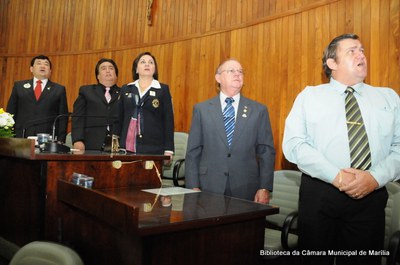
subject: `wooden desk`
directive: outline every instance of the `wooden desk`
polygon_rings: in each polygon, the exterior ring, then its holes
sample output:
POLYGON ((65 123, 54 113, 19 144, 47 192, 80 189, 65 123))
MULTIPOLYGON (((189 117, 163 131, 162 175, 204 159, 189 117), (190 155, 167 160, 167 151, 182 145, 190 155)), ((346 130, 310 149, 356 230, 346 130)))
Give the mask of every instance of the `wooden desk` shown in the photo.
POLYGON ((263 248, 265 221, 265 215, 277 213, 279 209, 251 202, 203 192, 181 196, 172 196, 172 207, 163 207, 157 195, 141 191, 144 188, 158 188, 160 184, 155 169, 145 169, 144 161, 154 161, 159 171, 166 156, 144 155, 118 155, 96 152, 79 155, 71 154, 51 154, 41 153, 34 149, 34 140, 22 139, 0 139, 0 236, 21 246, 35 240, 47 240, 61 242, 75 249, 82 256, 86 265, 135 264, 208 264, 262 264, 259 252, 263 248), (70 184, 73 172, 81 173, 95 178, 93 190, 70 184), (113 167, 113 161, 120 161, 123 166, 118 169, 113 167), (152 211, 144 211, 144 204, 152 205, 152 211))
POLYGON ((262 260, 259 254, 264 245, 265 216, 279 212, 277 208, 229 197, 203 192, 172 196, 172 206, 163 207, 159 196, 134 187, 105 189, 87 189, 60 180, 58 186, 58 198, 66 204, 63 208, 62 219, 63 240, 78 251, 84 260, 85 264, 93 265, 120 264, 183 264, 199 265, 224 264, 261 264, 262 260), (178 206, 174 207, 174 198, 179 196, 178 206), (152 206, 151 211, 146 211, 145 203, 152 206))
POLYGON ((59 203, 57 199, 57 180, 62 179, 69 182, 74 172, 91 176, 95 178, 95 186, 99 188, 127 187, 134 186, 159 187, 160 185, 155 169, 148 170, 144 168, 144 161, 154 161, 160 171, 166 156, 146 155, 119 155, 97 152, 87 152, 83 154, 57 154, 41 153, 35 148, 33 139, 0 138, 0 236, 21 246, 35 240, 44 240, 61 241, 61 218, 59 214, 59 203), (112 161, 120 161, 125 164, 119 169, 113 167, 112 161))

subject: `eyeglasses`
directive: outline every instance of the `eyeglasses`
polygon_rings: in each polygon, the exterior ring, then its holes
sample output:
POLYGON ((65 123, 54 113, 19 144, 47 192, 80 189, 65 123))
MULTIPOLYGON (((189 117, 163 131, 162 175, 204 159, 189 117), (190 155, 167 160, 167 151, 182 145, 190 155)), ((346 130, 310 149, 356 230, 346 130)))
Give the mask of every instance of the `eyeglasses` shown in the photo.
POLYGON ((225 69, 227 70, 222 70, 218 73, 221 74, 222 72, 226 72, 227 74, 232 75, 236 74, 236 73, 240 75, 244 75, 244 70, 242 69, 236 69, 238 70, 232 69, 225 69))

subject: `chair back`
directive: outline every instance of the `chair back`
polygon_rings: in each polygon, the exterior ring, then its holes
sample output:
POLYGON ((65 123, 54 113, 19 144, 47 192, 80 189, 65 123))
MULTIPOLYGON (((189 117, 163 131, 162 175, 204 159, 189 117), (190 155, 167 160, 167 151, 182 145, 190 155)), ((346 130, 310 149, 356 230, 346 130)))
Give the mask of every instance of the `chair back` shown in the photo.
POLYGON ((56 243, 39 241, 35 241, 26 245, 19 249, 12 259, 9 265, 83 265, 82 260, 76 252, 70 248, 63 245, 56 243))
POLYGON ((299 192, 300 183, 301 179, 301 172, 293 170, 278 170, 274 172, 274 183, 272 195, 270 202, 271 206, 272 205, 278 206, 280 209, 278 214, 271 215, 266 217, 267 221, 277 227, 282 227, 284 221, 286 217, 291 213, 298 210, 299 192))
POLYGON ((400 183, 396 182, 390 182, 386 184, 386 188, 388 192, 388 199, 387 204, 385 210, 385 249, 388 249, 388 243, 390 238, 393 233, 400 230, 400 183))
MULTIPOLYGON (((292 228, 296 228, 297 224, 297 216, 299 196, 299 189, 302 172, 293 170, 279 170, 274 172, 274 184, 270 205, 278 206, 280 209, 278 214, 271 215, 266 217, 267 225, 265 232, 264 249, 271 250, 287 250, 296 248, 298 239, 297 235, 290 232, 292 228)), ((265 258, 266 259, 273 259, 280 256, 272 255, 265 258)))
MULTIPOLYGON (((165 184, 166 185, 173 186, 172 180, 173 178, 173 173, 174 167, 177 161, 180 160, 185 159, 187 147, 188 137, 188 133, 184 132, 174 132, 174 144, 175 150, 172 162, 170 165, 166 166, 163 167, 163 178, 167 180, 165 184)), ((179 171, 178 178, 183 178, 184 176, 184 163, 179 171)))

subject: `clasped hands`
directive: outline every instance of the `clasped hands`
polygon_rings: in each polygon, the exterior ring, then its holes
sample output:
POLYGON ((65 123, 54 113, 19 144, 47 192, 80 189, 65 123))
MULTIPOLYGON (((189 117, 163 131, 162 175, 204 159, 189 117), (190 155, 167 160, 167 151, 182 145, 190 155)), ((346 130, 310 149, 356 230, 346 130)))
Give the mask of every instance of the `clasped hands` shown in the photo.
POLYGON ((379 185, 375 179, 370 173, 371 172, 352 168, 347 168, 339 171, 334 180, 332 184, 341 191, 345 193, 350 197, 354 199, 360 199, 365 197, 376 189, 379 185))

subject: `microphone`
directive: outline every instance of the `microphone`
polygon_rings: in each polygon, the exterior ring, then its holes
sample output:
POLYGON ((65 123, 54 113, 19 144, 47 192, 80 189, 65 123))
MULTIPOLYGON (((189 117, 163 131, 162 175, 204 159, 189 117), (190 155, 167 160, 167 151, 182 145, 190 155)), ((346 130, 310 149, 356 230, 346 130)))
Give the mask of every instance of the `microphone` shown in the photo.
POLYGON ((55 134, 57 121, 61 118, 64 117, 81 118, 79 117, 88 118, 106 118, 110 119, 111 122, 108 123, 104 125, 107 125, 114 124, 118 123, 117 117, 109 117, 102 115, 74 115, 73 113, 70 112, 63 114, 61 114, 55 117, 52 127, 52 141, 44 144, 44 148, 40 150, 43 152, 56 153, 69 153, 71 150, 71 148, 63 144, 58 143, 55 139, 55 134))
POLYGON ((39 119, 35 119, 28 122, 25 125, 22 129, 22 138, 25 138, 26 130, 33 126, 34 126, 47 123, 52 120, 58 116, 50 116, 48 117, 39 119))
MULTIPOLYGON (((75 129, 80 130, 87 128, 103 128, 106 133, 102 145, 99 150, 106 152, 112 152, 113 148, 114 146, 118 146, 114 148, 119 148, 118 136, 117 135, 121 129, 118 127, 119 121, 119 117, 110 115, 80 115, 72 114, 71 117, 74 118, 97 118, 92 120, 91 120, 89 126, 85 121, 77 126, 75 123, 75 129)), ((90 131, 81 135, 84 137, 90 136, 90 131)), ((74 120, 72 120, 72 127, 74 131, 74 120)))
POLYGON ((52 127, 52 138, 51 142, 48 142, 44 144, 44 148, 41 151, 52 153, 68 153, 71 151, 69 147, 63 144, 58 143, 55 139, 55 134, 57 121, 62 117, 68 117, 73 113, 69 112, 67 113, 58 115, 54 120, 52 127))

